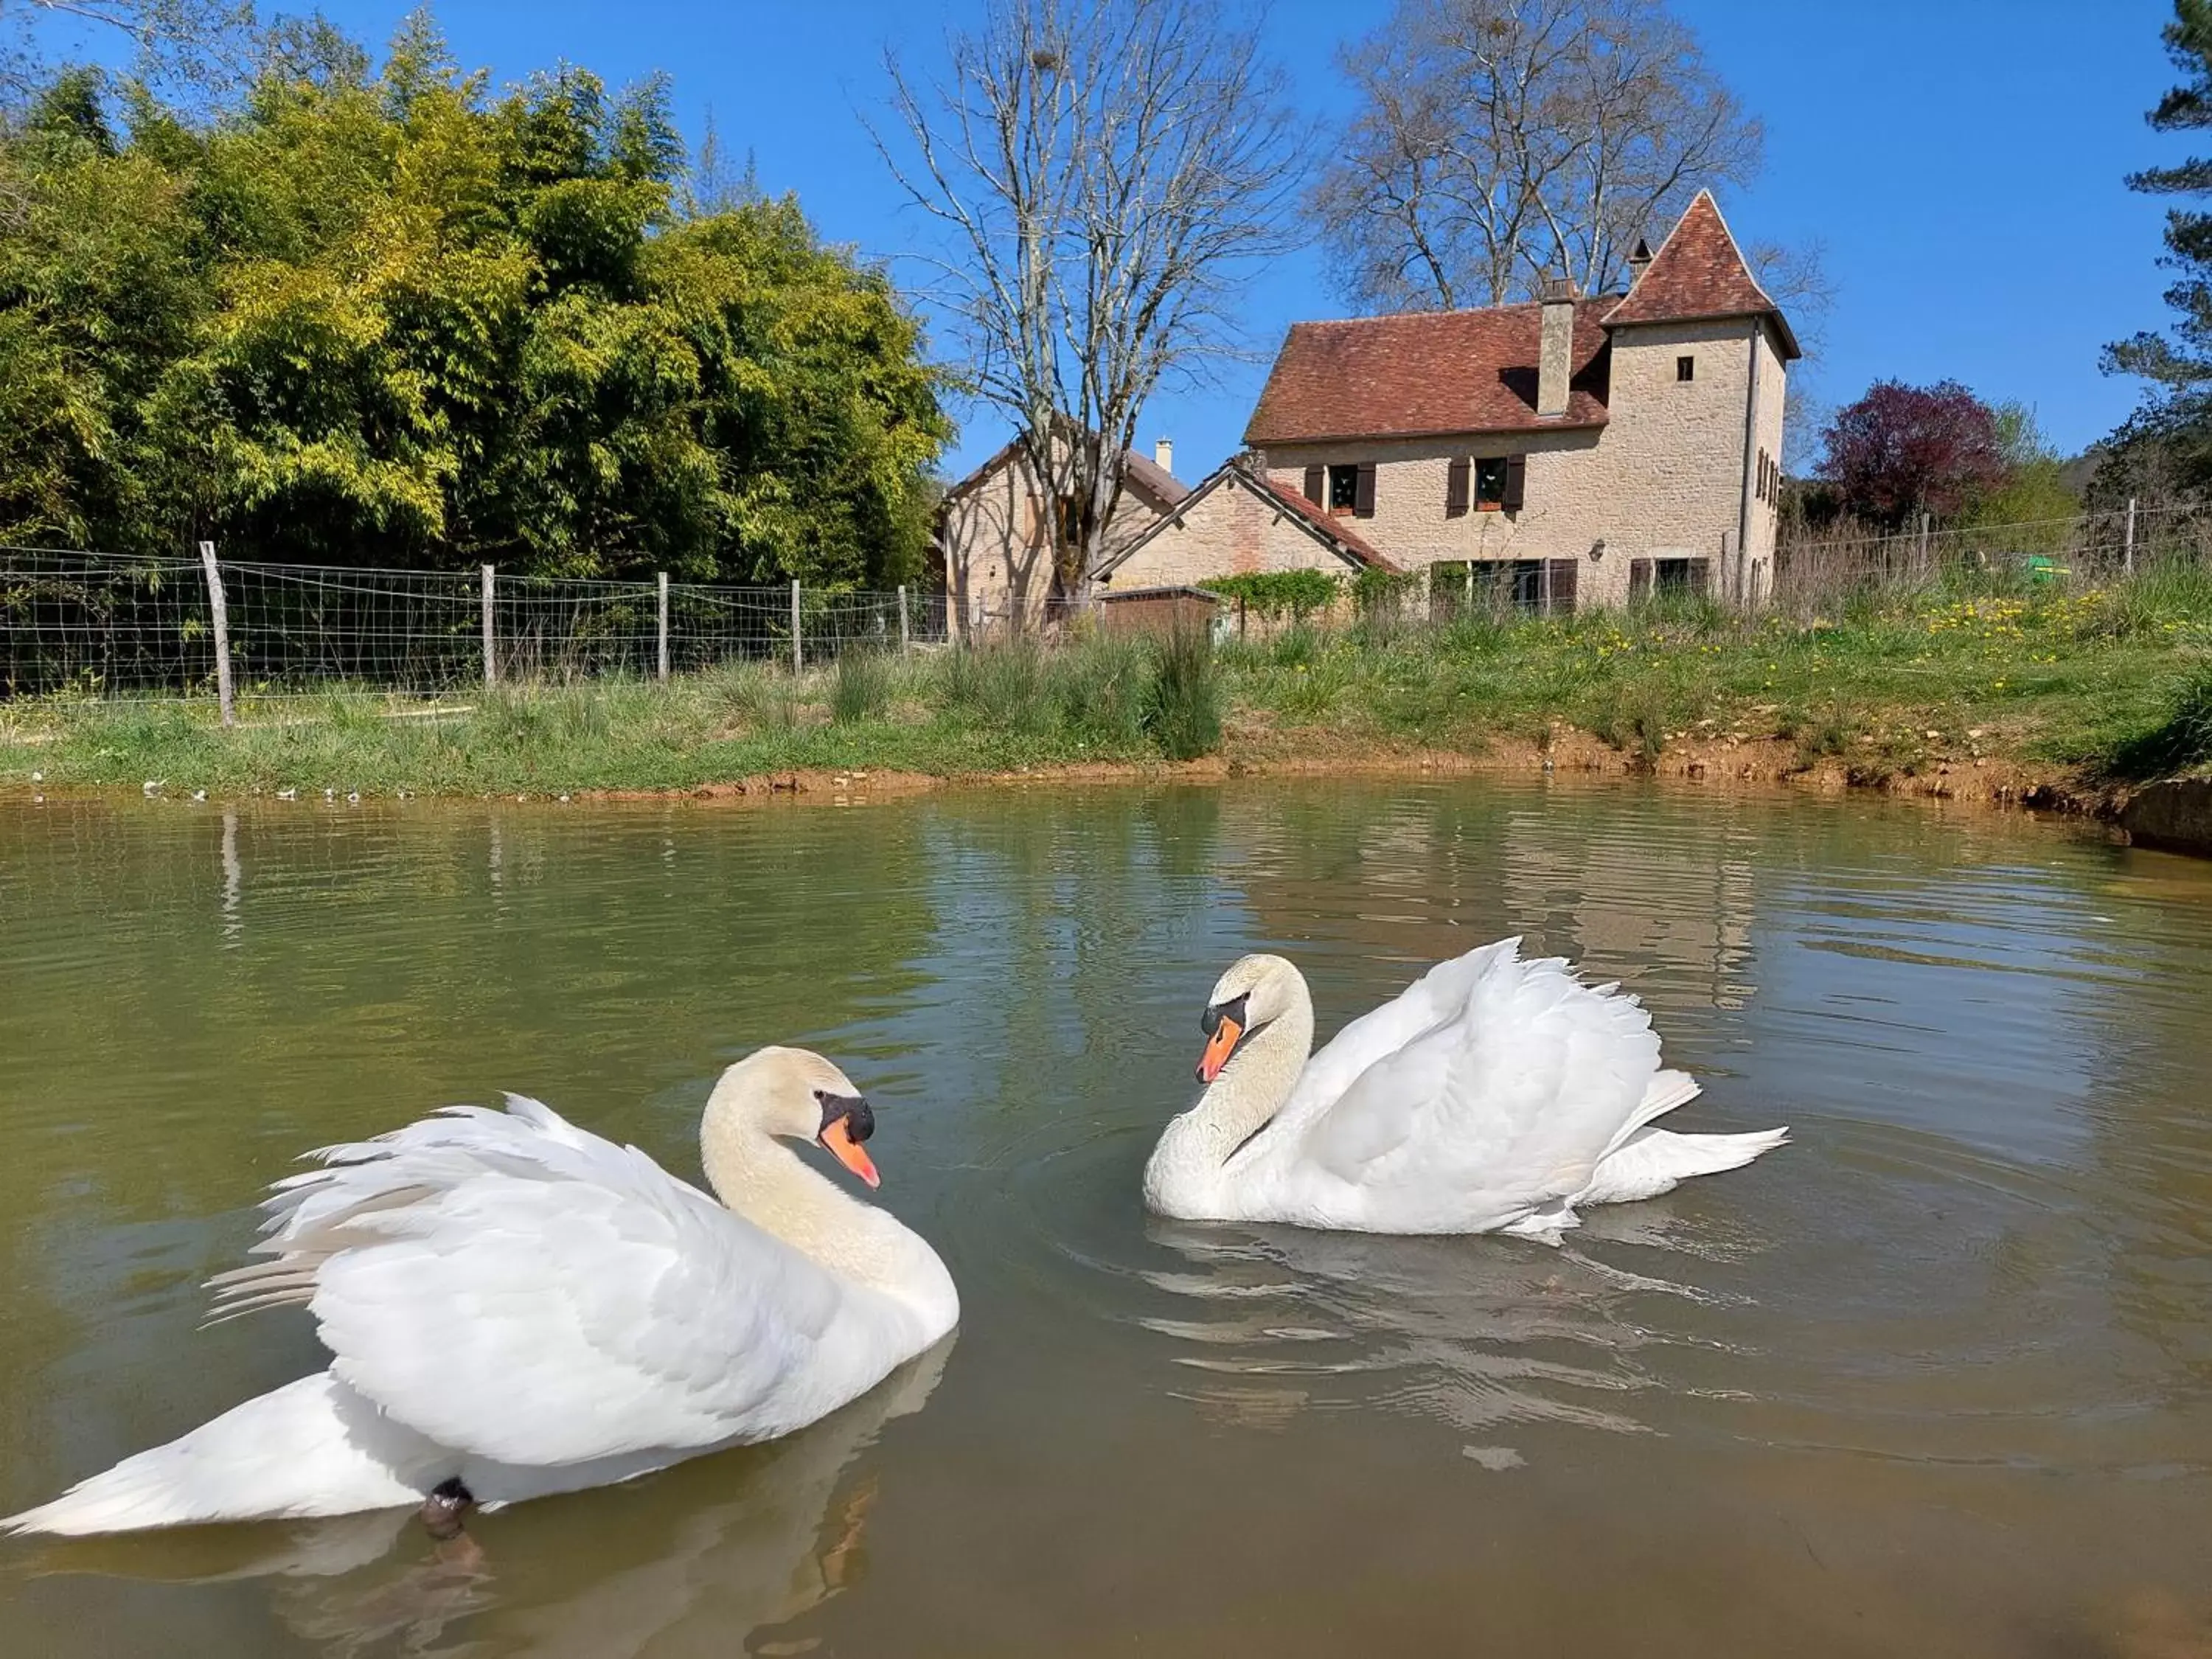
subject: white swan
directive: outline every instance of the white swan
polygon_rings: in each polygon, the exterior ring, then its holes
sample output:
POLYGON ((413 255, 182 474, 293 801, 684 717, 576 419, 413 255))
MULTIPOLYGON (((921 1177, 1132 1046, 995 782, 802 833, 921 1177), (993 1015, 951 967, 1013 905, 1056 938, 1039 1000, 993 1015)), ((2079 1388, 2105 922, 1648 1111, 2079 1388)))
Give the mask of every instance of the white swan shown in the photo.
POLYGON ((1687 1176, 1736 1168, 1785 1141, 1786 1131, 1685 1135, 1649 1127, 1699 1091, 1686 1073, 1659 1069, 1659 1042, 1641 1005, 1613 986, 1583 987, 1563 960, 1522 961, 1513 938, 1435 966, 1401 995, 1350 1024, 1310 1060, 1315 1016, 1304 976, 1279 956, 1246 956, 1215 985, 1202 1022, 1209 1040, 1197 1071, 1207 1091, 1166 1129, 1144 1172, 1145 1200, 1154 1212, 1182 1219, 1274 1221, 1315 1228, 1399 1233, 1512 1232, 1551 1240, 1577 1224, 1575 1206, 1655 1197, 1687 1176))
POLYGON ((835 1066, 807 1051, 770 1047, 728 1068, 710 1097, 700 1127, 703 1167, 721 1205, 645 1157, 574 1127, 537 1102, 510 1096, 507 1112, 457 1107, 377 1139, 326 1149, 322 1168, 277 1182, 258 1253, 273 1258, 218 1278, 222 1312, 295 1302, 310 1308, 333 1360, 328 1370, 252 1400, 170 1443, 138 1455, 2 1523, 14 1531, 78 1534, 215 1521, 325 1516, 415 1504, 498 1504, 620 1480, 712 1449, 788 1434, 860 1395, 952 1329, 959 1311, 953 1282, 931 1247, 886 1212, 854 1200, 778 1140, 815 1139, 872 1187, 878 1177, 861 1142, 873 1128, 869 1107, 835 1066))

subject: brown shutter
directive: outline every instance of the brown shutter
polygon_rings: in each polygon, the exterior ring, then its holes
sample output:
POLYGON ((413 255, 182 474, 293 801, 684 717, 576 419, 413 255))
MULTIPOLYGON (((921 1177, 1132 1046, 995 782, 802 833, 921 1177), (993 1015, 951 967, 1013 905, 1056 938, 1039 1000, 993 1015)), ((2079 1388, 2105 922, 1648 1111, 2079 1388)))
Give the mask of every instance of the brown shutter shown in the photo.
POLYGON ((1548 564, 1549 590, 1548 602, 1551 615, 1572 615, 1576 606, 1578 561, 1570 558, 1550 561, 1548 564))
POLYGON ((1525 503, 1526 455, 1515 454, 1507 458, 1502 506, 1505 510, 1519 510, 1525 503))
POLYGON ((1303 493, 1309 502, 1317 507, 1325 506, 1324 495, 1326 484, 1326 469, 1318 464, 1305 467, 1303 493))
POLYGON ((1362 518, 1373 516, 1375 509, 1376 483, 1376 467, 1374 464, 1362 464, 1358 468, 1354 508, 1355 515, 1362 518))
POLYGON ((1449 461, 1445 510, 1447 516, 1463 516, 1469 509, 1471 463, 1468 458, 1459 457, 1449 461))
POLYGON ((1708 593, 1710 587, 1711 560, 1700 557, 1687 560, 1687 588, 1689 592, 1701 597, 1708 593))
POLYGON ((1650 558, 1635 558, 1630 562, 1629 597, 1632 602, 1650 597, 1653 589, 1654 564, 1650 558))

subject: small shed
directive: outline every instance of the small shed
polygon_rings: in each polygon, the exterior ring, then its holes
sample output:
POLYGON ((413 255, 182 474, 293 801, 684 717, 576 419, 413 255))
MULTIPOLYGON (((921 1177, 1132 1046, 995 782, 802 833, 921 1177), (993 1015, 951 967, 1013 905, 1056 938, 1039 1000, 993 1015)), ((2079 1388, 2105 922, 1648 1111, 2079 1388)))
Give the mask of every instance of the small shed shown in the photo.
POLYGON ((1092 595, 1099 626, 1105 633, 1169 635, 1182 630, 1214 634, 1221 601, 1219 595, 1194 586, 1169 585, 1109 591, 1101 588, 1092 595))

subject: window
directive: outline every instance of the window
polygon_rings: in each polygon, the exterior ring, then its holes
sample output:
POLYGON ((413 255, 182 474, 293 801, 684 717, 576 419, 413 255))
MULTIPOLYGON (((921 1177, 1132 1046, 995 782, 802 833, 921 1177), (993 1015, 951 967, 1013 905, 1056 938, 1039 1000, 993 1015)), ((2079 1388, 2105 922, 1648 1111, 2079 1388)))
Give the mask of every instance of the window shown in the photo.
POLYGON ((1657 595, 1674 597, 1706 594, 1709 590, 1710 561, 1703 557, 1676 556, 1656 558, 1637 558, 1631 561, 1629 597, 1632 602, 1657 595))
POLYGON ((1081 505, 1073 495, 1060 498, 1060 528, 1063 544, 1071 548, 1079 546, 1082 540, 1082 518, 1081 505))
POLYGON ((1679 356, 1676 360, 1676 375, 1678 382, 1686 383, 1692 381, 1694 378, 1694 356, 1679 356))
MULTIPOLYGON (((1578 565, 1575 559, 1479 562, 1467 567, 1468 603, 1475 607, 1518 611, 1528 614, 1572 614, 1577 596, 1578 565)), ((1456 581, 1456 567, 1448 567, 1447 582, 1456 581)), ((1432 612, 1436 603, 1432 576, 1432 612)))
POLYGON ((1357 504, 1358 468, 1355 465, 1333 465, 1328 468, 1328 490, 1326 505, 1331 512, 1348 512, 1355 510, 1357 504))
POLYGON ((1505 500, 1508 465, 1505 457, 1483 457, 1474 460, 1474 500, 1479 510, 1497 510, 1502 507, 1505 500))

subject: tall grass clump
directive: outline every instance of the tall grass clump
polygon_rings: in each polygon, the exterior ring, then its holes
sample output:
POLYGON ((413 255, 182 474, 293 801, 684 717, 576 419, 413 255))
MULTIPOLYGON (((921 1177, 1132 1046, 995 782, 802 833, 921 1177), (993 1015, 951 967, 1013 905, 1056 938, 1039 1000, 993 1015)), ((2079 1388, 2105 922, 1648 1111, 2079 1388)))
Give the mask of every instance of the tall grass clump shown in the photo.
POLYGON ((1152 659, 1142 641, 1126 636, 1100 634, 1065 648, 1051 658, 1047 677, 1048 698, 1060 730, 1089 750, 1124 753, 1141 747, 1145 739, 1146 709, 1153 673, 1152 659))
POLYGON ((1171 759, 1192 759, 1213 752, 1221 742, 1223 692, 1209 633, 1197 629, 1178 629, 1157 643, 1153 673, 1146 708, 1146 728, 1164 755, 1171 759))
POLYGON ((948 709, 979 723, 1008 732, 1033 733, 1051 724, 1052 710, 1041 696, 1044 675, 1042 652, 1035 641, 1025 638, 977 647, 963 647, 939 657, 933 690, 948 709))
POLYGON ((2130 780, 2142 780, 2171 775, 2212 765, 2212 664, 2200 664, 2182 683, 2168 701, 2163 720, 2116 747, 2106 769, 2115 776, 2130 780))
POLYGON ((834 724, 856 725, 877 717, 887 708, 892 695, 895 671, 891 659, 880 651, 862 647, 850 647, 836 657, 829 691, 829 707, 834 724))
POLYGON ((708 678, 708 698, 729 719, 763 732, 788 731, 798 722, 798 688, 788 676, 763 662, 738 660, 712 672, 708 678))

